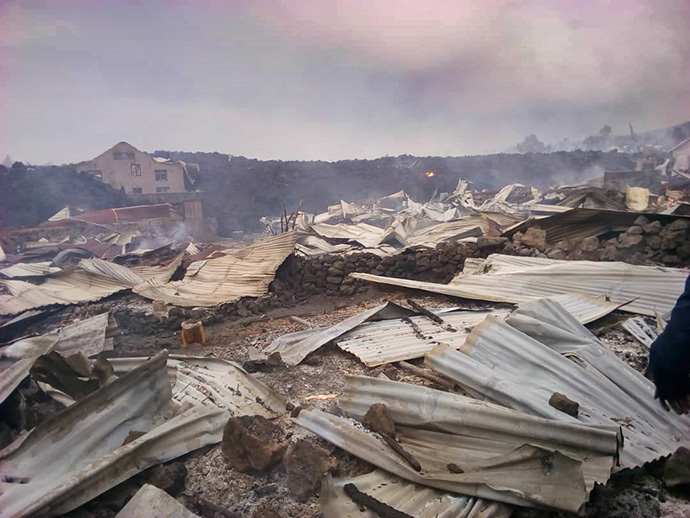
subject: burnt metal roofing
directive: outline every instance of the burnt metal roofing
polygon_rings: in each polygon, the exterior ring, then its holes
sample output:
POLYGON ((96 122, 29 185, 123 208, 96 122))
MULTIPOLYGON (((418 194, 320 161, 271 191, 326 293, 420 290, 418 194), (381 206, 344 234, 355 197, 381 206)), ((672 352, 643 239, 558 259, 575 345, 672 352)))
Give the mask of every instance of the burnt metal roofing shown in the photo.
POLYGON ((556 301, 542 300, 522 305, 504 323, 491 317, 475 328, 459 351, 441 345, 426 355, 426 365, 449 377, 475 397, 484 398, 523 412, 566 423, 621 428, 624 441, 620 454, 620 468, 632 468, 668 455, 681 446, 690 445, 690 417, 671 414, 663 410, 654 397, 653 383, 619 359, 556 301), (554 393, 559 393, 580 404, 576 417, 555 408, 549 402, 554 393))

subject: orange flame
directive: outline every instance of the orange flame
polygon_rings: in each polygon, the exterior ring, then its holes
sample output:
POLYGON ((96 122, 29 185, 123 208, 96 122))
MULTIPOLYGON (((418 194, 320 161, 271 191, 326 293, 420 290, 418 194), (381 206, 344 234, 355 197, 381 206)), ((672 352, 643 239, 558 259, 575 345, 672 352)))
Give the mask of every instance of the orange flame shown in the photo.
POLYGON ((427 178, 431 178, 435 176, 436 174, 435 172, 431 171, 427 171, 425 174, 425 175, 427 178))

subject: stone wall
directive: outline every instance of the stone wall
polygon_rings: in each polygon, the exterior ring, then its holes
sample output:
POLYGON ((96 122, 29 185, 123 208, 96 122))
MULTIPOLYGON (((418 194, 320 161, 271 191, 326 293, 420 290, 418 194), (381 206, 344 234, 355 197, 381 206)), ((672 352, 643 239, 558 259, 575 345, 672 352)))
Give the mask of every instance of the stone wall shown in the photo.
POLYGON ((372 288, 372 284, 348 278, 349 273, 358 272, 443 283, 449 282, 463 267, 465 258, 476 253, 476 245, 458 243, 442 243, 435 249, 417 250, 382 258, 370 253, 343 256, 327 255, 310 258, 290 256, 277 272, 269 294, 258 298, 246 297, 234 302, 211 308, 189 308, 169 307, 167 317, 152 313, 152 303, 144 302, 134 295, 129 295, 133 300, 120 298, 110 302, 85 305, 76 309, 75 313, 81 318, 102 312, 108 306, 114 311, 117 322, 124 334, 146 335, 179 331, 181 322, 187 319, 199 319, 205 325, 254 317, 273 309, 297 306, 311 296, 320 294, 347 296, 372 288))
POLYGON ((524 234, 517 232, 510 241, 506 241, 501 251, 503 254, 542 257, 557 259, 605 261, 623 261, 631 264, 648 265, 660 265, 676 267, 690 267, 690 225, 687 219, 677 219, 665 225, 658 221, 651 222, 641 215, 631 227, 618 235, 602 239, 593 236, 585 238, 578 242, 563 240, 550 247, 546 242, 546 233, 537 226, 530 227, 524 234))
POLYGON ((348 276, 352 272, 368 273, 378 275, 442 283, 448 283, 463 267, 465 258, 476 250, 476 246, 459 243, 441 243, 434 249, 411 250, 392 256, 380 257, 370 253, 353 254, 342 256, 326 255, 309 258, 297 257, 289 267, 289 272, 279 272, 277 282, 284 282, 297 293, 353 295, 355 292, 367 289, 367 284, 356 281, 348 276))

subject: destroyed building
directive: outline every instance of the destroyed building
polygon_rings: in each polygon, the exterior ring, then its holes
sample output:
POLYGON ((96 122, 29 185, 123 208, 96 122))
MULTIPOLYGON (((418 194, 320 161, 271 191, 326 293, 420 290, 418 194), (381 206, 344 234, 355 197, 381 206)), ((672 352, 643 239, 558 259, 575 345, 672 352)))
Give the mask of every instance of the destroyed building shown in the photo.
POLYGON ((671 516, 688 504, 675 488, 690 482, 682 467, 690 446, 690 417, 667 414, 654 401, 654 384, 643 375, 649 346, 662 329, 690 271, 690 218, 680 210, 690 199, 683 177, 651 171, 654 181, 639 187, 625 174, 608 187, 603 180, 543 189, 515 182, 489 192, 460 177, 452 190, 420 200, 402 190, 378 198, 340 201, 314 213, 298 209, 261 220, 265 232, 245 241, 196 238, 184 229, 185 215, 167 203, 82 212, 66 208, 36 227, 0 231, 0 471, 0 517, 55 516, 73 512, 125 518, 151 514, 195 517, 474 517, 485 518, 618 517, 616 506, 629 501, 629 516, 671 516))

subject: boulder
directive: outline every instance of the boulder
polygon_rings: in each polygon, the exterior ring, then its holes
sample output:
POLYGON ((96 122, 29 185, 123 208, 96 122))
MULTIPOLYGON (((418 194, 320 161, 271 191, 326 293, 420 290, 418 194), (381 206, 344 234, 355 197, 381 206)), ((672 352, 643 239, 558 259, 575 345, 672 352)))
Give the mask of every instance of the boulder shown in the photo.
POLYGON ((596 251, 599 247, 599 239, 595 236, 591 236, 583 239, 581 244, 581 248, 583 252, 592 252, 596 251))
POLYGON ((343 270, 333 266, 328 268, 327 272, 328 276, 333 277, 340 277, 344 276, 344 274, 343 270))
POLYGON ((663 227, 660 221, 654 221, 648 224, 647 224, 642 227, 645 234, 647 234, 654 235, 659 234, 663 227))
POLYGON ((634 225, 637 226, 643 226, 648 224, 649 222, 648 218, 645 218, 647 217, 640 215, 642 216, 638 216, 634 222, 634 225))
POLYGON ((417 269, 418 268, 426 268, 430 266, 431 262, 430 258, 426 256, 424 256, 419 258, 416 262, 417 269))
POLYGON ((558 248, 554 248, 554 249, 546 253, 547 257, 557 260, 565 260, 567 256, 567 252, 563 250, 558 248))
POLYGON ((356 290, 356 285, 352 284, 342 284, 339 289, 340 293, 347 296, 352 295, 356 290))
POLYGON ((631 248, 641 243, 643 239, 643 235, 633 235, 624 233, 619 236, 618 243, 618 248, 623 249, 631 248))
POLYGON ((529 247, 535 248, 541 251, 544 251, 546 247, 546 231, 534 226, 527 229, 521 240, 522 244, 529 247))
POLYGON ((477 249, 496 248, 502 247, 508 243, 508 239, 503 237, 490 237, 482 236, 477 239, 477 249))
POLYGON ((682 446, 676 450, 668 460, 666 460, 663 478, 664 483, 669 487, 672 487, 690 484, 690 449, 682 446))
POLYGON ((658 250, 661 248, 662 240, 662 236, 655 234, 652 234, 645 236, 644 240, 647 245, 654 250, 658 250))
POLYGON ((570 241, 565 239, 557 242, 554 246, 554 248, 562 250, 566 252, 572 251, 573 247, 570 241))
POLYGON ((253 471, 264 471, 280 461, 285 451, 285 435, 281 427, 273 423, 262 416, 257 415, 253 416, 243 416, 230 418, 223 431, 221 450, 224 457, 231 466, 242 472, 253 471))
POLYGON ((662 236, 661 247, 662 250, 670 250, 675 248, 679 245, 677 238, 678 234, 672 232, 666 234, 662 236))
POLYGON ((288 488, 298 501, 305 501, 316 492, 320 485, 322 476, 328 471, 336 467, 336 462, 327 450, 306 439, 299 439, 289 445, 285 453, 283 461, 286 471, 288 488))
POLYGON ((601 260, 606 261, 613 261, 617 260, 617 256, 618 252, 617 248, 614 246, 607 246, 601 254, 601 260))
POLYGON ((666 227, 666 230, 671 231, 684 231, 688 229, 689 223, 687 219, 676 219, 666 227))
POLYGON ((633 235, 638 235, 643 234, 643 227, 639 226, 631 226, 627 231, 628 234, 633 235))
POLYGON ((687 259, 690 255, 690 242, 686 242, 681 246, 677 248, 676 252, 678 256, 682 259, 687 259))

